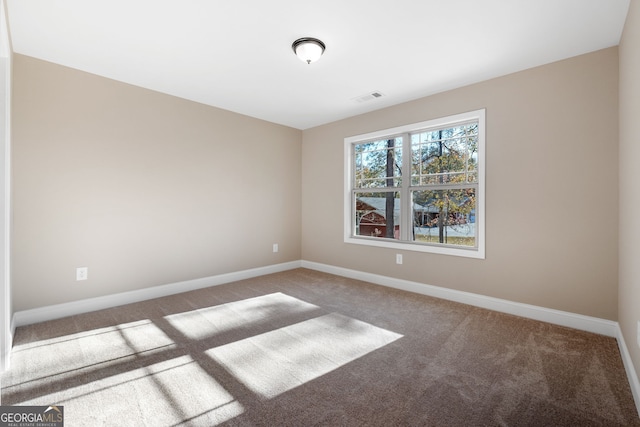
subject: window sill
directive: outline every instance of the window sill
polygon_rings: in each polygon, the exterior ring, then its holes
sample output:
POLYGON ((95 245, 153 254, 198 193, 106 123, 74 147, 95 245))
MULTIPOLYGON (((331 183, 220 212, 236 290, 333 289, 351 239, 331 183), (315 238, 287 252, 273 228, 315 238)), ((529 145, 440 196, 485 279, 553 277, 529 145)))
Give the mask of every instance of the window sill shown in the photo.
POLYGON ((441 246, 418 244, 387 239, 376 238, 345 236, 344 243, 385 248, 397 250, 402 250, 426 253, 455 256, 479 259, 485 259, 484 247, 472 248, 467 248, 452 246, 441 246))

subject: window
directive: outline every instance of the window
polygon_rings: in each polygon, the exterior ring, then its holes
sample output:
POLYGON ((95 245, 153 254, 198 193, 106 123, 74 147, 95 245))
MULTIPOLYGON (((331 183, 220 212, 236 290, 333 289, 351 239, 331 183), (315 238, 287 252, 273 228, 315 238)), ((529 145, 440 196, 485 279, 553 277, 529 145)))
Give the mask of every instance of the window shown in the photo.
POLYGON ((345 138, 345 241, 351 243, 479 258, 484 258, 484 193, 485 109, 352 137, 345 138))

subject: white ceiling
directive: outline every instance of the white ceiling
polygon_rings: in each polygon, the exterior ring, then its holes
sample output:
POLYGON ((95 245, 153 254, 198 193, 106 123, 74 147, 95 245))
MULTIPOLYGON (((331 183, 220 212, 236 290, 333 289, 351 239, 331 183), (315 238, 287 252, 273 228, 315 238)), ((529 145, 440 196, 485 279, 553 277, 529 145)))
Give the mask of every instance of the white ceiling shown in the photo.
POLYGON ((630 0, 330 0, 320 1, 288 0, 108 0, 7 0, 9 23, 14 52, 299 129, 304 129, 498 76, 612 46, 618 45, 630 0), (292 41, 305 36, 320 38, 328 47, 320 61, 307 65, 296 58, 291 48, 292 41), (353 100, 376 90, 385 96, 362 103, 353 100))

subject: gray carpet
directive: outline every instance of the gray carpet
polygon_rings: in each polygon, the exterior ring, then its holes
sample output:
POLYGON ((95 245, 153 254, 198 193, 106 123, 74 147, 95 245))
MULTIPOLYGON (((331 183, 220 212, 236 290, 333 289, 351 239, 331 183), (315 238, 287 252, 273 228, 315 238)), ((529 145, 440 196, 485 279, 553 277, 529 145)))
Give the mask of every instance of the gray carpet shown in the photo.
POLYGON ((290 271, 154 300, 19 328, 16 333, 11 371, 1 376, 2 405, 63 405, 67 426, 416 426, 640 426, 640 422, 615 339, 303 269, 290 271))

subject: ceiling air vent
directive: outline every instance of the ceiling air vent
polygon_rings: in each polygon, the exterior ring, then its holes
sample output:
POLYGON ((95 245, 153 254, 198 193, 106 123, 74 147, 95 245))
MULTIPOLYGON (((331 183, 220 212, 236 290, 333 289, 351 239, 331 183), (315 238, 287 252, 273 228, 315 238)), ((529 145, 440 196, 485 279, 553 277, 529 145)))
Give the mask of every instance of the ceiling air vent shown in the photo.
POLYGON ((361 103, 379 98, 383 96, 383 94, 382 93, 378 91, 374 91, 365 95, 356 97, 357 98, 353 98, 353 100, 359 103, 361 103))

